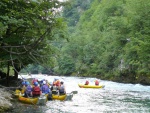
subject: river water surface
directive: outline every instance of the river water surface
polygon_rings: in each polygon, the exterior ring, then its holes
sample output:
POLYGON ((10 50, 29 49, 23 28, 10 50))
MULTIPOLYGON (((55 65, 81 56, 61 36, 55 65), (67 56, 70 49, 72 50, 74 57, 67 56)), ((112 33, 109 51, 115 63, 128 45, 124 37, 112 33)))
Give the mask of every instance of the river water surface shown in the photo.
MULTIPOLYGON (((70 101, 48 101, 45 106, 30 105, 24 104, 23 104, 17 108, 17 107, 10 113, 150 113, 150 86, 145 86, 138 84, 126 84, 107 81, 100 80, 101 85, 102 84, 106 86, 102 89, 88 89, 80 88, 78 87, 78 83, 83 83, 87 80, 89 80, 91 84, 93 84, 95 79, 96 78, 66 77, 51 76, 37 75, 32 75, 31 77, 33 78, 43 79, 44 78, 48 80, 49 81, 53 81, 54 78, 59 78, 59 79, 64 81, 66 88, 67 93, 69 93, 72 91, 79 91, 77 92, 79 93, 74 95, 72 100, 70 101)), ((23 75, 21 76, 25 78, 31 78, 29 77, 31 76, 23 75)))

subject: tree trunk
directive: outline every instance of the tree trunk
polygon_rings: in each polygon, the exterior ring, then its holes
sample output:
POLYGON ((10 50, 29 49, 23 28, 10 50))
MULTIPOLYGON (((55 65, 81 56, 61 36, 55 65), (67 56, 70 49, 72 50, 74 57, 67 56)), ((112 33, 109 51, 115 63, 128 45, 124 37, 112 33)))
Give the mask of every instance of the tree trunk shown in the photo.
POLYGON ((16 81, 18 78, 18 73, 15 69, 14 72, 14 77, 16 81))
POLYGON ((17 81, 18 77, 18 74, 20 70, 20 67, 19 69, 16 65, 14 68, 15 68, 14 71, 14 77, 17 81))

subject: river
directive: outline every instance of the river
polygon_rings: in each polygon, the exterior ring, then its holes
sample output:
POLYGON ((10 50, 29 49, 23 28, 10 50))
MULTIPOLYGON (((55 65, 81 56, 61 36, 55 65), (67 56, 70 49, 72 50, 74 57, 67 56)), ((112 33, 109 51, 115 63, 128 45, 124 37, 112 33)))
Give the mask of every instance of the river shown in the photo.
POLYGON ((78 83, 83 83, 87 80, 91 81, 90 82, 90 83, 94 83, 95 78, 74 77, 63 77, 55 76, 35 75, 30 76, 24 75, 21 76, 25 78, 31 78, 29 77, 41 79, 44 78, 48 80, 49 81, 53 81, 54 78, 59 78, 59 79, 64 81, 66 88, 67 93, 69 93, 72 91, 79 91, 77 92, 79 93, 74 95, 72 100, 70 101, 48 101, 45 106, 30 105, 24 104, 23 104, 17 108, 17 107, 10 113, 150 113, 150 86, 145 86, 138 84, 127 84, 119 83, 108 81, 99 80, 101 84, 105 85, 105 87, 101 89, 90 89, 80 88, 78 87, 78 83))

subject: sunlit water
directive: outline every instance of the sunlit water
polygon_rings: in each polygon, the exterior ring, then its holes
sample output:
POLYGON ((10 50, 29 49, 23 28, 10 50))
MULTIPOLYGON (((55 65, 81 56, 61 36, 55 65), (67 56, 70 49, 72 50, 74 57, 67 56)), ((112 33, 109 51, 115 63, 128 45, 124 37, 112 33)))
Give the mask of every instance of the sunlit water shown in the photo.
MULTIPOLYGON (((25 78, 31 78, 29 77, 41 79, 44 78, 52 82, 54 78, 58 78, 64 81, 66 88, 68 94, 72 91, 79 91, 77 92, 79 93, 74 95, 72 100, 70 101, 48 101, 45 106, 41 106, 33 105, 22 104, 17 108, 10 112, 13 113, 150 113, 150 86, 143 86, 139 84, 133 85, 135 84, 125 84, 107 81, 100 80, 100 83, 105 85, 106 86, 102 89, 88 89, 80 88, 78 87, 78 83, 84 83, 87 78, 75 77, 65 77, 51 76, 38 75, 34 75, 30 76, 21 76, 25 78)), ((88 78, 91 84, 94 83, 95 78, 88 78)))

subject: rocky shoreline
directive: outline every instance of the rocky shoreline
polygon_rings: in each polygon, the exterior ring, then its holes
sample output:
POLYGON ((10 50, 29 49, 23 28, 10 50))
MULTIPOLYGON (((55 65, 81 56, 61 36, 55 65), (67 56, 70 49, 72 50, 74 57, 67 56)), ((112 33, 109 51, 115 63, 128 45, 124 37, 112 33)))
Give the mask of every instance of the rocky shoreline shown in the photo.
POLYGON ((8 91, 7 92, 4 88, 0 88, 0 96, 1 94, 0 99, 0 112, 2 112, 12 109, 13 106, 11 102, 12 98, 12 94, 8 91))
POLYGON ((13 93, 14 93, 16 88, 18 88, 18 83, 22 81, 19 79, 15 80, 11 79, 10 80, 9 82, 11 87, 6 87, 6 82, 7 84, 6 79, 1 79, 0 82, 0 113, 4 113, 2 112, 6 113, 8 111, 12 110, 14 106, 14 101, 15 99, 13 93))

